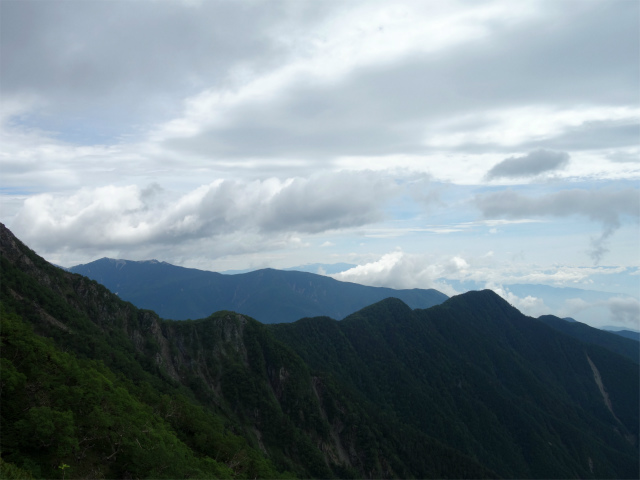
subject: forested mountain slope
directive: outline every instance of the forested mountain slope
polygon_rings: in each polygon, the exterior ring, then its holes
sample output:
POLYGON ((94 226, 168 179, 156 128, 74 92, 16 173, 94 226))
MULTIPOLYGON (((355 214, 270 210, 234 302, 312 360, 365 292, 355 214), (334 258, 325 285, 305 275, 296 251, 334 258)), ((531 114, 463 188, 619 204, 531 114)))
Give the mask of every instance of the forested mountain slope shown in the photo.
POLYGON ((2 329, 2 476, 57 478, 271 478, 295 475, 302 478, 459 477, 487 478, 496 475, 476 461, 407 424, 402 424, 373 404, 360 402, 359 397, 348 389, 339 389, 329 375, 315 375, 294 351, 275 339, 263 324, 233 312, 223 312, 198 321, 163 321, 155 313, 138 309, 87 278, 51 266, 15 238, 4 226, 0 226, 2 329))
POLYGON ((552 315, 544 315, 537 318, 542 322, 555 329, 584 342, 601 346, 628 358, 636 363, 640 363, 640 343, 624 336, 608 331, 595 328, 580 322, 574 321, 568 322, 564 319, 559 318, 552 315))
POLYGON ((372 287, 338 281, 326 276, 303 272, 266 269, 241 274, 231 275, 180 267, 154 260, 141 262, 103 258, 88 264, 72 267, 70 271, 84 275, 97 281, 126 300, 141 308, 152 309, 162 317, 177 320, 203 318, 218 310, 230 310, 250 316, 264 323, 276 323, 289 322, 311 316, 328 316, 339 320, 369 305, 389 297, 400 298, 412 308, 426 308, 444 302, 448 297, 437 290, 426 289, 395 290, 390 288, 372 287))
POLYGON ((412 310, 398 299, 386 299, 339 322, 322 316, 287 324, 265 325, 240 314, 223 311, 197 321, 168 321, 123 301, 96 282, 49 265, 0 225, 2 400, 1 470, 4 477, 81 478, 268 478, 292 476, 322 478, 638 478, 638 365, 610 350, 575 339, 521 314, 491 291, 469 292, 426 310, 412 310))
POLYGON ((276 337, 288 344, 314 369, 335 375, 340 384, 353 386, 364 397, 406 422, 477 459, 505 478, 539 478, 638 477, 638 365, 606 349, 580 342, 550 328, 537 320, 524 316, 491 291, 464 293, 430 309, 413 311, 400 301, 389 299, 367 308, 339 322, 324 318, 304 319, 294 323, 270 326, 276 337), (607 397, 597 384, 600 379, 607 397))

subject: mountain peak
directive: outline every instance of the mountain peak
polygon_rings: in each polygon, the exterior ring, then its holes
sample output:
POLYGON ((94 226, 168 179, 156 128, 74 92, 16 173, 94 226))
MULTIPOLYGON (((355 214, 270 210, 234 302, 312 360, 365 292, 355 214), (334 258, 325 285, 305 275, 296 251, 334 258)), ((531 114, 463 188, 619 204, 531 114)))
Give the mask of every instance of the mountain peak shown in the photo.
POLYGON ((472 290, 452 297, 442 305, 462 303, 471 303, 475 305, 488 305, 499 306, 503 308, 509 307, 517 311, 517 309, 494 291, 489 289, 482 290, 472 290))
POLYGON ((394 297, 388 297, 373 304, 365 307, 353 314, 348 316, 345 320, 356 318, 369 317, 375 317, 399 319, 404 318, 413 313, 413 311, 406 303, 399 299, 394 297))

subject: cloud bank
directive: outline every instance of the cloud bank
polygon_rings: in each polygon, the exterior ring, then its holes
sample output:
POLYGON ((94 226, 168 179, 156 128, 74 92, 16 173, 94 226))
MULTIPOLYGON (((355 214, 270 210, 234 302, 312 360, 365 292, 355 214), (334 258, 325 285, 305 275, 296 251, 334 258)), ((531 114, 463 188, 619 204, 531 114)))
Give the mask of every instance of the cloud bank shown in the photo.
POLYGON ((111 186, 82 189, 74 194, 57 196, 46 194, 29 197, 15 219, 13 229, 26 241, 51 249, 66 247, 83 249, 118 248, 140 245, 170 245, 202 239, 209 239, 246 232, 247 236, 288 235, 295 233, 316 233, 362 226, 384 218, 384 205, 397 191, 396 184, 372 173, 360 172, 342 172, 281 181, 277 179, 248 182, 221 180, 200 187, 183 195, 176 195, 166 191, 156 185, 143 189, 136 186, 111 186))

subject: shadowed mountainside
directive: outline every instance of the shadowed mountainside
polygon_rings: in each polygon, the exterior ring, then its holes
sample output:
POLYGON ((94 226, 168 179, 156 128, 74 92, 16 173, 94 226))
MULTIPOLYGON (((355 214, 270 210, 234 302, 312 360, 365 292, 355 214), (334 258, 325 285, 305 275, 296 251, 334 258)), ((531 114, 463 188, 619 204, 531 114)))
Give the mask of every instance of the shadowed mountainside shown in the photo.
POLYGON ((553 328, 575 338, 587 343, 601 346, 622 355, 636 363, 640 363, 640 345, 638 341, 632 340, 632 336, 627 338, 623 335, 595 328, 572 319, 570 322, 552 315, 544 315, 537 318, 539 320, 553 328))

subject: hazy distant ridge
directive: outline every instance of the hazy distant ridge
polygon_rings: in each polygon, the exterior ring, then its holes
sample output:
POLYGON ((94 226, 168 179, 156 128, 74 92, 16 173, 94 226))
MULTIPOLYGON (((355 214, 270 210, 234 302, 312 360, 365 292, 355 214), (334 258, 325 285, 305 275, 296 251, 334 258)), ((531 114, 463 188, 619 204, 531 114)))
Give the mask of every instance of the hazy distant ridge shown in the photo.
POLYGON ((161 317, 180 320, 205 317, 218 310, 231 310, 251 316, 264 323, 277 323, 294 321, 304 317, 323 316, 340 319, 364 307, 389 297, 399 298, 412 308, 427 308, 441 303, 449 297, 435 289, 418 289, 398 290, 380 287, 373 287, 338 281, 328 277, 306 272, 265 269, 241 274, 231 275, 180 267, 156 260, 144 261, 117 260, 104 258, 87 264, 73 267, 69 270, 94 279, 136 306, 156 311, 161 317))

